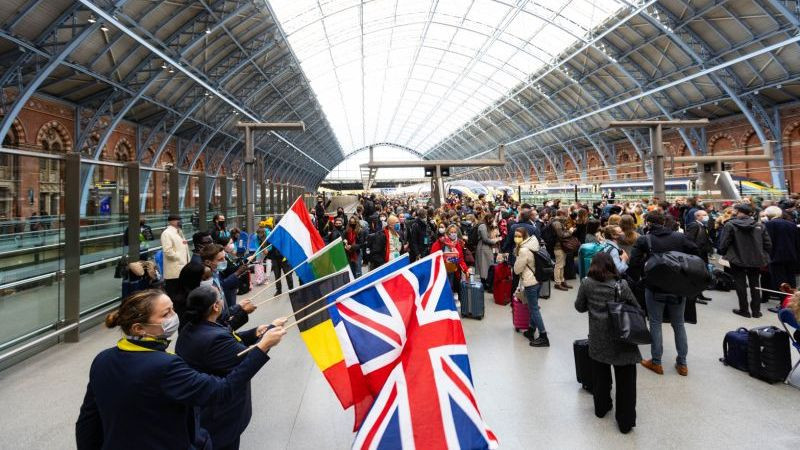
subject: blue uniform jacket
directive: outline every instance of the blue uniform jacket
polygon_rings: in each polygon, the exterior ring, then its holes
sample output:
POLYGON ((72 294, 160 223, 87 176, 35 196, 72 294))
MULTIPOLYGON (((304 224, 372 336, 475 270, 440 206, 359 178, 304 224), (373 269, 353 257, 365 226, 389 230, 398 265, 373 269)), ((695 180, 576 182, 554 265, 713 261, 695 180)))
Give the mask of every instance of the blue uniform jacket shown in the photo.
POLYGON ((178 356, 165 352, 167 341, 130 341, 122 338, 116 347, 102 351, 92 362, 86 394, 76 424, 77 449, 172 449, 211 448, 208 440, 202 438, 207 434, 198 426, 194 407, 221 404, 243 395, 252 377, 270 358, 259 350, 249 352, 240 364, 223 378, 198 372, 178 356))
MULTIPOLYGON (((238 366, 243 360, 236 355, 257 341, 256 328, 234 335, 228 327, 207 321, 196 324, 190 323, 182 330, 176 343, 176 353, 193 368, 201 372, 219 376, 225 376, 238 366)), ((252 409, 250 384, 248 380, 244 393, 222 404, 210 405, 200 409, 200 426, 209 432, 214 447, 226 447, 242 434, 250 421, 252 409)))

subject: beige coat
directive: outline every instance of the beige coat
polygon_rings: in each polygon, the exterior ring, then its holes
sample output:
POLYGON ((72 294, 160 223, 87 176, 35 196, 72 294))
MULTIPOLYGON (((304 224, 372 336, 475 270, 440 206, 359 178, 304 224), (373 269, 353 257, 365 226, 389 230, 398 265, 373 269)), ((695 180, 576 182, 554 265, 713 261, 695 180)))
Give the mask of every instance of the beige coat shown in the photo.
POLYGON ((539 243, 537 238, 533 236, 522 242, 518 250, 514 266, 514 273, 520 276, 520 282, 524 288, 536 285, 538 282, 535 277, 535 262, 534 253, 539 250, 539 243))
POLYGON ((182 231, 170 225, 162 233, 160 238, 163 252, 163 261, 164 279, 177 279, 181 270, 190 260, 190 251, 183 235, 182 231))

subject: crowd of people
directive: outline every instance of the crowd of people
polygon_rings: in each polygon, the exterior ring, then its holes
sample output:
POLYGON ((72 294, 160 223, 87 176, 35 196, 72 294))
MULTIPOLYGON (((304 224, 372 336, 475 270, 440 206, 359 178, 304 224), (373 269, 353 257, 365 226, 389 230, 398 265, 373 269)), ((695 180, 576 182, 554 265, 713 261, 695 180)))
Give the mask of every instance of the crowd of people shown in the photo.
MULTIPOLYGON (((746 318, 762 318, 761 305, 771 299, 784 300, 783 292, 793 292, 800 267, 800 195, 778 201, 744 198, 738 202, 707 203, 698 197, 677 198, 672 201, 645 198, 633 201, 616 199, 616 192, 604 194, 600 201, 587 202, 547 199, 537 204, 515 201, 508 194, 493 199, 480 194, 476 200, 451 194, 442 206, 434 209, 429 202, 412 197, 384 197, 373 194, 360 196, 356 211, 349 216, 340 209, 332 218, 318 214, 326 205, 321 197, 310 216, 328 243, 340 237, 344 240, 354 274, 360 274, 365 263, 372 269, 405 252, 413 261, 442 249, 446 253, 448 276, 456 299, 459 295, 460 280, 473 276, 480 280, 486 292, 492 292, 491 272, 497 263, 510 263, 516 293, 526 301, 530 312, 529 328, 524 333, 533 348, 550 346, 539 297, 544 285, 566 292, 576 287, 568 283, 585 263, 585 275, 578 289, 575 307, 579 312, 589 312, 589 352, 593 361, 595 412, 601 418, 611 409, 611 365, 615 370, 618 426, 624 434, 635 426, 636 365, 642 366, 659 375, 664 374, 662 324, 668 319, 674 333, 677 356, 674 366, 679 375, 688 376, 688 340, 685 328, 687 308, 713 301, 701 291, 691 298, 648 288, 643 281, 649 255, 673 251, 701 257, 709 272, 731 280, 739 303, 731 312, 746 318), (650 358, 643 359, 638 347, 614 342, 607 337, 607 303, 615 298, 645 309, 651 332, 650 358), (536 266, 542 248, 554 261, 552 272, 545 272, 536 266), (587 244, 596 248, 584 262, 580 251, 587 244)), ((793 308, 800 311, 800 296, 796 295, 793 308)), ((777 313, 778 305, 769 309, 777 313)))
MULTIPOLYGON (((712 271, 730 275, 740 304, 732 312, 744 317, 761 317, 761 303, 770 299, 757 288, 765 286, 776 292, 794 288, 800 253, 798 198, 785 199, 780 202, 742 200, 736 204, 708 205, 698 199, 619 201, 613 193, 591 204, 550 199, 536 204, 516 201, 507 195, 497 198, 448 196, 442 207, 434 208, 427 199, 360 195, 355 211, 326 213, 330 203, 320 196, 308 215, 327 243, 342 239, 354 277, 407 253, 412 262, 438 251, 444 252, 447 275, 457 301, 462 280, 479 281, 486 292, 493 291, 492 277, 497 264, 509 264, 516 296, 529 305, 529 327, 523 334, 535 348, 550 346, 540 299, 544 288, 576 292, 575 309, 589 314, 589 353, 593 365, 595 414, 602 418, 611 408, 611 366, 616 380, 616 419, 623 434, 636 425, 636 368, 639 364, 658 374, 663 374, 661 325, 667 314, 675 334, 676 372, 688 376, 688 341, 683 321, 687 303, 712 301, 701 292, 694 298, 681 297, 643 286, 642 280, 648 255, 675 250, 700 257, 712 271), (650 357, 644 360, 638 346, 615 342, 608 334, 607 303, 614 300, 645 308, 651 330, 650 357), (580 285, 569 284, 577 271, 583 276, 580 285), (583 248, 597 249, 587 258, 583 248)), ((269 349, 280 342, 286 317, 242 331, 257 305, 237 297, 251 288, 251 266, 272 268, 277 296, 284 282, 293 289, 292 277, 282 276, 291 269, 282 254, 264 243, 276 223, 268 217, 244 240, 245 232, 228 226, 224 215, 215 215, 209 232, 197 232, 189 239, 183 234, 181 216, 171 216, 160 237, 163 255, 163 289, 146 289, 124 298, 119 309, 106 317, 108 328, 119 327, 123 336, 115 347, 101 352, 92 363, 87 390, 76 427, 78 448, 155 447, 236 449, 251 416, 250 380, 267 361, 269 349), (242 359, 236 355, 252 344, 259 348, 242 359), (178 331, 174 356, 166 350, 178 331)), ((794 310, 800 312, 799 297, 795 295, 794 310)))

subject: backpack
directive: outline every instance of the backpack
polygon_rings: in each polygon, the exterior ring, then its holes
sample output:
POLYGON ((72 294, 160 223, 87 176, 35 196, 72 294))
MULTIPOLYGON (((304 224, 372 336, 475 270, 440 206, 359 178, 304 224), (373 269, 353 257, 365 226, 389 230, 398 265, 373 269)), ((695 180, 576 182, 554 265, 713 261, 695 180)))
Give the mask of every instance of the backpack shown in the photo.
POLYGON ((537 280, 542 281, 550 280, 553 278, 555 263, 554 259, 551 256, 543 242, 540 240, 539 250, 534 253, 534 275, 537 280))
POLYGON ((605 251, 606 247, 605 245, 597 242, 582 244, 578 251, 579 267, 579 275, 581 279, 585 278, 587 276, 589 267, 594 256, 601 251, 605 251))
POLYGON ((712 281, 710 285, 712 290, 724 291, 726 292, 735 289, 735 286, 733 278, 730 274, 718 269, 713 269, 712 281))
POLYGON ((644 282, 647 287, 654 290, 682 297, 694 297, 708 286, 711 278, 705 263, 700 257, 677 251, 671 251, 660 253, 652 251, 651 235, 647 234, 646 238, 649 254, 644 266, 644 282))
POLYGON ((480 225, 474 225, 469 233, 467 242, 467 246, 470 250, 474 252, 478 244, 480 239, 480 235, 478 229, 480 225))
POLYGON ((546 247, 551 250, 554 249, 555 245, 557 242, 558 238, 552 223, 548 223, 542 231, 542 239, 544 242, 546 247))

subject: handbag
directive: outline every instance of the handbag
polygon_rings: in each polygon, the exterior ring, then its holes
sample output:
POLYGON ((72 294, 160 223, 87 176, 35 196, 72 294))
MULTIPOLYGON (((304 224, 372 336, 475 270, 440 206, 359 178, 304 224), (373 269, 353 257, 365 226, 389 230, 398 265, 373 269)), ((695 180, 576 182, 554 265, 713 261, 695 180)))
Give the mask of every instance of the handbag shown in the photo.
POLYGON ((581 244, 577 237, 571 236, 560 241, 562 250, 566 253, 573 253, 577 252, 581 244))
POLYGON ((637 306, 617 301, 620 286, 618 281, 615 287, 614 292, 614 302, 608 302, 608 306, 609 328, 612 339, 618 342, 636 345, 652 344, 652 338, 646 322, 644 312, 637 306))

